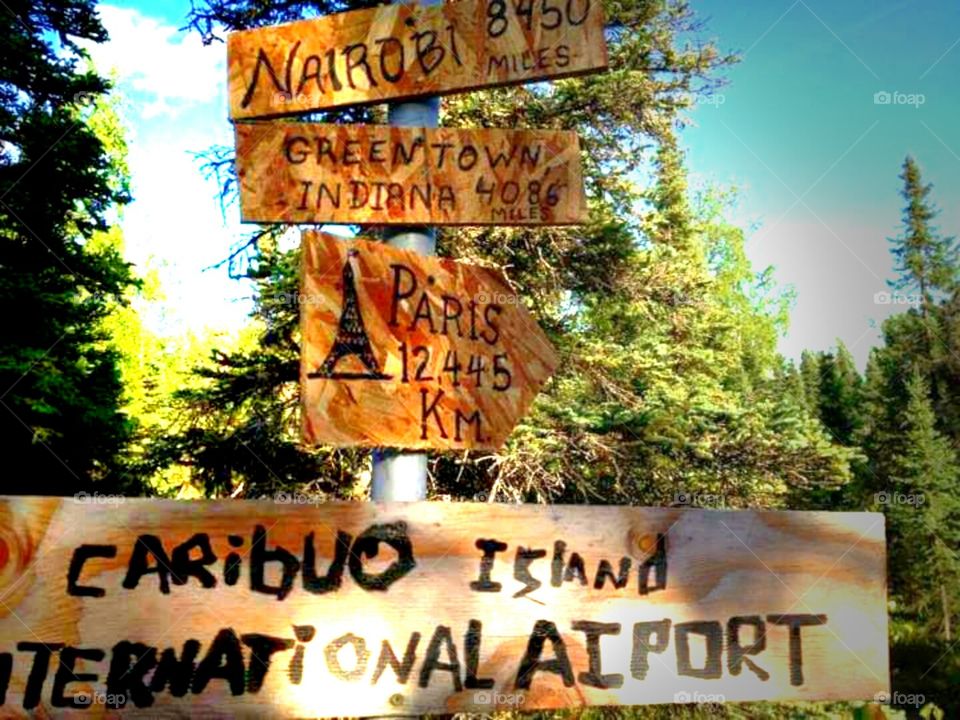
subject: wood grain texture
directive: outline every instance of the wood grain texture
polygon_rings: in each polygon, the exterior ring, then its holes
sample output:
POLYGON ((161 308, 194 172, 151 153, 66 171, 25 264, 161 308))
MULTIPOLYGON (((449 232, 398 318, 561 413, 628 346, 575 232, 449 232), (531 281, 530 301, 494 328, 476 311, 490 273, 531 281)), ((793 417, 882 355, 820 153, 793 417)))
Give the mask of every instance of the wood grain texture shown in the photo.
POLYGON ((236 156, 242 219, 247 222, 472 225, 563 225, 583 222, 587 219, 577 134, 567 131, 426 129, 368 125, 332 125, 274 121, 236 124, 236 156))
POLYGON ((558 358, 547 338, 499 271, 410 252, 363 240, 348 241, 320 232, 303 232, 303 272, 301 297, 303 434, 307 443, 447 449, 499 448, 526 411, 533 398, 558 365, 558 358))
POLYGON ((230 115, 234 120, 276 116, 335 107, 447 93, 577 75, 604 69, 608 65, 601 4, 598 0, 531 0, 519 3, 505 0, 461 0, 424 7, 413 2, 353 11, 281 25, 230 33, 227 44, 230 115))
POLYGON ((155 500, 0 498, 0 535, 6 551, 0 571, 0 654, 10 671, 3 717, 24 717, 26 699, 34 716, 243 717, 308 717, 438 713, 675 702, 718 695, 727 701, 868 699, 888 688, 882 514, 427 503, 300 505, 278 496, 277 500, 180 502, 155 500), (531 649, 532 630, 554 626, 563 648, 546 638, 540 661, 567 660, 517 678, 531 649), (660 536, 667 576, 640 594, 638 568, 656 556, 660 536), (624 558, 632 564, 624 587, 594 587, 598 568, 605 559, 616 569, 624 558), (799 651, 791 661, 790 628, 775 621, 783 616, 824 616, 823 624, 798 627, 799 651), (178 659, 191 639, 196 656, 176 673, 170 656, 163 672, 152 665, 166 647, 178 659), (162 556, 151 574, 130 573, 150 542, 162 556), (324 578, 336 560, 336 533, 344 550, 338 581, 320 589, 310 571, 324 578), (480 539, 502 542, 482 583, 480 539), (756 625, 740 624, 730 640, 731 617, 762 621, 764 648, 752 647, 756 625), (607 623, 596 650, 577 622, 607 623), (290 591, 280 600, 275 593, 281 585, 281 550, 289 558, 290 591), (383 655, 386 641, 400 665, 412 646, 403 682, 383 655), (75 569, 73 592, 67 592, 71 565, 80 547, 99 546, 75 569), (557 541, 563 542, 558 585, 551 580, 557 541), (523 566, 516 558, 520 547, 543 553, 523 566), (265 653, 254 634, 275 638, 275 652, 265 653), (708 656, 706 638, 720 631, 719 643, 708 656), (648 629, 669 622, 661 642, 648 629), (225 583, 232 563, 239 566, 235 585, 225 583), (121 695, 127 698, 121 711, 105 704, 121 695), (533 582, 517 580, 527 574, 541 584, 518 597, 533 582), (596 687, 595 674, 607 676, 609 687, 596 687), (75 711, 63 706, 68 701, 86 703, 75 711), (572 570, 582 562, 587 583, 572 570), (210 588, 201 585, 201 571, 208 571, 210 588), (49 649, 47 668, 35 663, 49 649))

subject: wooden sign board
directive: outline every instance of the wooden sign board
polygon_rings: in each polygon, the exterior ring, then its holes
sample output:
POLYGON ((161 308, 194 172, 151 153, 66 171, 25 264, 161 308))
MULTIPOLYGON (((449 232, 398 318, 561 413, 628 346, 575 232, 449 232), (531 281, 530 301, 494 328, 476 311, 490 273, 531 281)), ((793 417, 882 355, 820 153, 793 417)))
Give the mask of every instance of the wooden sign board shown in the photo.
POLYGON ((501 446, 559 361, 550 343, 499 271, 419 254, 364 240, 347 241, 321 232, 303 232, 303 274, 301 295, 303 436, 307 442, 321 444, 450 449, 495 449, 501 446))
POLYGON ((0 499, 0 593, 0 679, 4 717, 59 717, 77 708, 98 716, 183 717, 314 717, 476 712, 705 701, 870 699, 888 689, 883 516, 876 514, 431 503, 300 505, 282 494, 274 501, 174 501, 87 496, 85 504, 72 499, 27 497, 0 499))
POLYGON ((460 0, 429 6, 404 3, 347 12, 287 24, 230 33, 227 45, 230 115, 233 120, 284 115, 344 106, 455 92, 577 75, 602 70, 608 65, 601 2, 595 0, 460 0))
POLYGON ((235 125, 237 169, 242 219, 248 222, 465 225, 561 225, 585 222, 586 214, 577 133, 563 131, 430 129, 367 125, 330 125, 275 121, 264 123, 247 123, 235 125))

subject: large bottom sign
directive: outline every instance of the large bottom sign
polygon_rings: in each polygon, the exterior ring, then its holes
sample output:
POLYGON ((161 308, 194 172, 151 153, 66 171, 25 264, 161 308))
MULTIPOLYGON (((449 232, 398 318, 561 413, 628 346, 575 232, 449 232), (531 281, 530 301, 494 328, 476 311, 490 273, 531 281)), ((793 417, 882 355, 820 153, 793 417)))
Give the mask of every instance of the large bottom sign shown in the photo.
POLYGON ((266 501, 187 502, 134 500, 92 504, 53 498, 8 498, 0 500, 0 690, 4 716, 91 711, 96 714, 286 717, 440 713, 671 702, 871 698, 888 689, 882 514, 820 513, 426 503, 297 505, 266 501))

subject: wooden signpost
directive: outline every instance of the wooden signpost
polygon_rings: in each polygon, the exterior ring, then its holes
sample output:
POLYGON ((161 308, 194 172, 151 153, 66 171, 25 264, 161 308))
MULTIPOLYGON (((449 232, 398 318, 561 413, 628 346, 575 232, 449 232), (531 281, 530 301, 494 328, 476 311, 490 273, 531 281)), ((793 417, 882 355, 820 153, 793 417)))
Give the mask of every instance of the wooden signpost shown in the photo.
POLYGON ((606 68, 607 56, 600 0, 459 0, 430 6, 406 3, 342 13, 288 24, 231 33, 228 39, 228 86, 231 118, 235 120, 300 113, 312 110, 454 92, 576 75, 606 68))
POLYGON ((575 133, 562 131, 468 130, 278 122, 238 124, 235 129, 242 219, 249 222, 470 225, 562 225, 586 221, 586 204, 583 195, 579 143, 575 133))
POLYGON ((0 498, 0 593, 0 679, 4 717, 61 715, 69 709, 147 717, 313 717, 472 712, 701 701, 868 699, 888 690, 883 515, 863 513, 718 512, 692 509, 432 503, 296 505, 273 501, 176 501, 117 499, 103 504, 93 496, 86 505, 67 498, 0 498))
POLYGON ((459 449, 499 447, 559 362, 553 348, 499 271, 419 254, 361 240, 348 241, 320 232, 306 231, 303 235, 303 276, 300 300, 302 336, 301 391, 305 440, 320 444, 459 449))

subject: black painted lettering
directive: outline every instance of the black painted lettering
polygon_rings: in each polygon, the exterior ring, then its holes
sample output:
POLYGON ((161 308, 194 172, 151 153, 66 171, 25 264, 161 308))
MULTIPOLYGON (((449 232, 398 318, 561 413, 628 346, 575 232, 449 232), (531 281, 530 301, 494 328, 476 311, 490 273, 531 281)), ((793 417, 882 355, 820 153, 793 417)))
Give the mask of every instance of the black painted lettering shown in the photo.
POLYGON ((300 78, 297 87, 296 94, 300 95, 309 81, 314 80, 317 92, 323 93, 322 68, 322 57, 315 55, 309 55, 304 61, 302 66, 300 78))
POLYGON ((399 325, 398 316, 400 302, 413 296, 416 292, 418 283, 415 275, 411 269, 404 265, 398 264, 392 264, 391 268, 393 271, 393 284, 390 319, 390 325, 394 327, 399 325), (402 289, 405 283, 408 284, 408 289, 402 289))
POLYGON ((603 674, 600 650, 600 639, 602 635, 619 635, 621 630, 621 623, 604 623, 588 621, 574 621, 572 625, 574 630, 585 633, 588 656, 589 669, 578 674, 578 681, 585 685, 603 689, 620 688, 623 684, 624 678, 622 674, 603 674))
POLYGON ((514 578, 525 585, 512 596, 515 598, 520 598, 538 589, 543 584, 533 576, 528 569, 534 560, 545 557, 548 552, 544 549, 530 549, 518 547, 516 554, 514 566, 514 578))
POLYGON ((374 79, 367 58, 368 50, 364 43, 359 43, 346 46, 343 51, 346 59, 346 68, 347 80, 350 87, 356 89, 357 87, 354 81, 353 71, 361 66, 365 72, 367 80, 367 87, 371 88, 379 86, 374 79))
POLYGON ((157 664, 156 648, 140 643, 121 641, 112 648, 111 660, 106 683, 106 693, 108 697, 108 709, 121 709, 131 700, 137 708, 152 707, 154 700, 153 693, 146 684, 145 677, 157 664))
POLYGON ((217 558, 211 547, 209 535, 205 533, 197 533, 188 540, 174 548, 172 555, 172 581, 178 585, 185 585, 191 576, 196 578, 204 588, 213 588, 216 584, 216 578, 205 566, 217 563, 217 558), (190 552, 197 547, 200 551, 200 557, 191 559, 190 552))
POLYGON ((760 667, 750 659, 749 655, 756 655, 764 651, 766 646, 765 631, 765 624, 761 616, 737 616, 729 619, 727 626, 727 645, 728 649, 727 666, 730 673, 734 677, 739 676, 743 665, 753 672, 760 680, 765 681, 769 679, 769 673, 760 667), (741 643, 740 631, 743 626, 749 626, 753 628, 753 642, 745 646, 741 643))
POLYGON ((416 52, 416 58, 425 76, 429 76, 443 60, 446 54, 444 47, 437 42, 437 32, 430 30, 413 33, 411 36, 415 42, 416 52))
POLYGON ((78 700, 76 696, 71 695, 68 698, 65 694, 67 684, 74 682, 96 682, 99 676, 94 673, 82 673, 75 671, 76 660, 88 660, 94 662, 102 661, 105 655, 104 651, 99 649, 66 647, 59 653, 59 664, 54 676, 51 697, 51 706, 58 708, 84 708, 89 707, 89 700, 85 698, 78 700))
POLYGON ((482 622, 472 618, 468 625, 468 630, 465 636, 466 674, 464 684, 467 689, 491 689, 495 683, 494 678, 478 678, 480 653, 482 640, 482 622))
POLYGON ((275 70, 263 49, 259 49, 251 80, 241 101, 241 107, 246 108, 250 103, 259 83, 261 69, 265 69, 275 90, 289 96, 290 92, 289 74, 292 61, 300 45, 299 41, 292 46, 288 56, 287 65, 287 84, 282 84, 275 70))
POLYGON ((315 627, 310 625, 293 625, 294 632, 297 642, 293 656, 287 670, 287 674, 290 684, 299 685, 302 680, 305 649, 304 645, 313 639, 315 635, 315 627))
POLYGON ((300 569, 300 562, 293 554, 280 546, 273 549, 267 549, 267 532, 262 525, 257 525, 254 530, 250 559, 250 569, 251 591, 275 595, 278 600, 283 600, 292 589, 294 580, 300 569), (268 585, 265 579, 265 566, 272 561, 280 564, 281 574, 280 586, 268 585))
POLYGON ((63 643, 49 643, 19 642, 16 649, 20 652, 34 652, 34 657, 24 690, 22 705, 24 709, 33 709, 39 704, 44 683, 48 673, 50 660, 52 653, 65 647, 63 643))
POLYGON ((594 588, 599 590, 603 588, 608 577, 616 590, 625 588, 629 580, 629 574, 632 562, 629 557, 622 557, 619 564, 618 574, 614 575, 613 569, 609 561, 603 559, 600 561, 594 583, 594 588))
POLYGON ((438 189, 439 196, 437 205, 439 210, 453 211, 456 207, 456 198, 452 187, 448 185, 441 185, 438 189))
POLYGON ((369 591, 387 591, 391 585, 412 571, 416 565, 411 541, 407 533, 407 526, 405 522, 399 521, 394 523, 372 525, 358 536, 351 549, 349 561, 349 568, 354 581, 362 588, 369 591), (364 558, 377 558, 381 542, 393 548, 397 554, 397 559, 380 574, 367 574, 363 568, 364 558))
POLYGON ((658 533, 655 551, 641 563, 638 569, 639 593, 645 595, 652 591, 666 589, 667 577, 667 565, 666 542, 665 534, 658 533), (651 587, 649 583, 650 570, 654 570, 655 584, 651 587))
POLYGON ((477 592, 499 592, 502 588, 502 583, 491 581, 491 574, 495 560, 495 554, 507 550, 507 544, 493 539, 477 539, 475 543, 476 548, 482 551, 483 555, 480 561, 479 578, 475 581, 471 581, 470 588, 477 592))
POLYGON ((806 614, 797 614, 793 615, 767 615, 767 621, 776 625, 786 625, 789 629, 789 653, 790 681, 792 686, 799 686, 803 684, 804 680, 802 664, 803 663, 802 654, 801 628, 822 625, 827 622, 827 616, 822 614, 818 615, 806 614))
POLYGON ((293 136, 286 140, 284 144, 284 151, 288 163, 296 165, 304 163, 309 154, 309 142, 307 138, 302 136, 293 136), (306 149, 295 150, 294 145, 305 145, 306 149))
POLYGON ((196 668, 191 686, 191 693, 196 694, 201 694, 211 680, 216 679, 226 680, 233 696, 243 695, 245 685, 244 680, 245 669, 242 651, 239 639, 234 631, 228 627, 219 631, 206 655, 196 668))
POLYGON ((344 140, 341 162, 344 166, 357 165, 361 163, 361 158, 356 149, 360 144, 359 140, 344 140))
POLYGON ((241 635, 241 641, 251 649, 251 655, 246 674, 246 691, 253 694, 258 693, 262 687, 265 678, 270 668, 272 657, 275 653, 289 650, 295 645, 294 641, 287 638, 281 638, 255 633, 241 635))
POLYGON ((540 672, 549 672, 559 675, 563 680, 565 687, 572 687, 574 683, 574 674, 566 650, 565 644, 554 623, 547 620, 537 620, 529 639, 526 651, 520 663, 515 682, 515 689, 529 689, 535 673, 540 672), (544 644, 549 639, 552 645, 554 653, 554 658, 549 660, 542 660, 544 644))
POLYGON ((403 76, 405 65, 404 45, 399 39, 392 37, 377 39, 374 43, 379 46, 379 64, 381 76, 390 83, 398 83, 403 76), (395 65, 392 69, 388 67, 388 59, 392 56, 396 57, 395 65))
POLYGON ((442 438, 447 439, 448 435, 442 423, 437 407, 440 401, 445 395, 444 390, 438 390, 432 402, 428 404, 428 399, 429 391, 426 389, 421 389, 421 439, 428 439, 428 421, 431 415, 432 415, 442 438))
POLYGON ((633 645, 631 659, 631 676, 638 680, 645 680, 649 667, 649 653, 662 654, 668 646, 671 623, 670 618, 657 621, 636 622, 633 627, 633 645))
POLYGON ((675 624, 675 641, 677 660, 677 671, 678 675, 707 679, 716 679, 722 676, 722 667, 723 631, 721 624, 715 621, 693 621, 675 624), (700 668, 694 668, 691 663, 690 635, 701 635, 705 638, 706 652, 704 667, 700 668))
POLYGON ((570 557, 565 570, 563 578, 564 582, 570 582, 578 578, 580 583, 584 587, 588 584, 584 562, 582 558, 578 553, 574 552, 570 557))
POLYGON ((12 653, 6 652, 0 654, 0 706, 6 705, 6 696, 12 672, 12 668, 13 662, 12 653))
POLYGON ((79 577, 87 560, 95 557, 106 558, 116 558, 117 550, 116 545, 93 545, 85 544, 75 549, 69 565, 67 577, 67 593, 72 596, 87 597, 103 597, 106 591, 102 588, 93 586, 82 586, 78 584, 79 577))
POLYGON ((169 584, 170 560, 165 551, 161 540, 153 535, 140 535, 134 545, 128 567, 128 571, 121 586, 127 589, 135 589, 144 575, 154 573, 158 575, 160 591, 164 594, 169 594, 170 590, 169 584), (154 559, 154 565, 148 565, 148 558, 154 559))
POLYGON ((316 594, 323 594, 340 589, 343 573, 349 554, 352 536, 344 531, 338 531, 335 542, 334 557, 324 576, 317 575, 316 564, 316 552, 314 546, 314 533, 312 532, 307 535, 304 542, 303 565, 303 588, 309 592, 316 594))
POLYGON ((155 671, 150 682, 150 690, 155 693, 161 692, 168 687, 170 694, 176 697, 183 697, 189 690, 196 667, 195 661, 200 649, 200 642, 194 639, 185 640, 180 657, 178 658, 173 648, 165 648, 162 652, 155 671))
POLYGON ((492 303, 485 306, 483 315, 485 323, 492 333, 488 333, 486 329, 480 331, 480 337, 489 345, 495 345, 499 339, 500 333, 498 322, 495 320, 502 314, 503 308, 498 304, 492 303))
POLYGON ((553 556, 551 566, 551 585, 554 587, 560 587, 563 579, 563 572, 565 564, 564 554, 566 549, 566 543, 561 540, 557 540, 554 544, 553 556))
POLYGON ((461 430, 462 425, 468 427, 474 427, 474 437, 477 442, 485 442, 486 438, 483 437, 481 432, 482 420, 481 414, 479 408, 469 415, 465 415, 459 408, 455 408, 455 442, 463 442, 463 436, 461 430))
POLYGON ((460 338, 463 334, 460 324, 460 319, 463 309, 461 302, 455 297, 444 295, 442 297, 442 306, 443 320, 441 333, 447 336, 448 332, 447 325, 449 321, 455 322, 457 333, 460 338))
POLYGON ((331 674, 341 680, 348 681, 358 680, 365 674, 370 655, 364 639, 351 633, 348 633, 328 643, 324 650, 327 667, 331 674), (340 652, 347 644, 352 648, 355 658, 354 666, 349 670, 344 669, 339 658, 340 652))
POLYGON ((463 688, 460 676, 460 666, 455 645, 453 641, 450 627, 439 625, 435 630, 427 649, 426 656, 419 677, 419 687, 424 688, 428 687, 432 674, 436 670, 449 672, 451 676, 453 687, 456 692, 461 692, 463 688), (439 658, 442 645, 445 649, 450 662, 440 662, 439 658))
POLYGON ((388 640, 384 639, 382 643, 381 650, 375 670, 372 677, 371 684, 376 684, 388 665, 393 671, 399 684, 406 684, 416 658, 416 652, 421 636, 419 632, 412 632, 407 645, 402 662, 398 660, 388 640))

